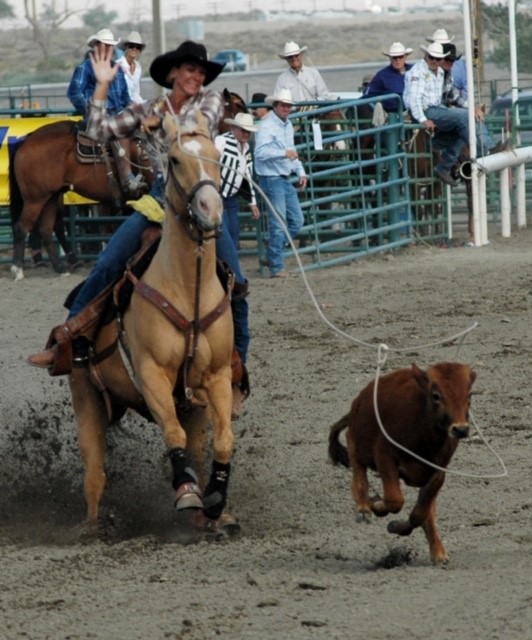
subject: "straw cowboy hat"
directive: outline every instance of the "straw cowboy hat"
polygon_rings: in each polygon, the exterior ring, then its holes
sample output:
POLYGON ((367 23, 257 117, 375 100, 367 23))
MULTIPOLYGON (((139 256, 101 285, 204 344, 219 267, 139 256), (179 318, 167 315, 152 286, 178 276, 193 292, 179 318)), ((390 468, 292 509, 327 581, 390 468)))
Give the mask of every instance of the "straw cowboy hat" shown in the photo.
POLYGON ((398 42, 394 42, 390 47, 388 51, 382 51, 385 56, 391 57, 408 56, 413 52, 413 48, 406 48, 402 43, 398 42))
POLYGON ((118 40, 115 40, 112 32, 109 29, 105 28, 99 31, 88 39, 87 43, 89 47, 94 47, 96 43, 100 42, 107 45, 115 46, 118 44, 118 40))
POLYGON ((292 41, 285 43, 284 52, 277 54, 281 58, 285 58, 300 54, 307 50, 307 46, 300 47, 296 42, 292 41))
POLYGON ((445 29, 439 28, 441 29, 436 29, 430 37, 426 37, 425 40, 428 42, 438 42, 444 44, 450 43, 454 40, 454 36, 450 37, 445 29))
POLYGON ((266 103, 273 104, 277 102, 282 102, 287 104, 294 105, 295 103, 292 97, 290 90, 286 89, 280 89, 277 94, 270 96, 266 96, 266 103))
POLYGON ((179 45, 176 50, 168 52, 157 57, 153 61, 150 67, 150 74, 153 80, 158 84, 166 88, 172 88, 172 83, 168 78, 170 72, 173 68, 178 67, 185 62, 196 62, 202 65, 206 72, 206 76, 204 86, 210 84, 221 72, 225 65, 213 61, 209 61, 207 51, 204 45, 188 40, 179 45))
POLYGON ((420 49, 426 53, 430 56, 434 58, 438 58, 442 59, 447 57, 448 53, 444 52, 442 43, 437 42, 433 42, 427 47, 421 44, 420 49))
POLYGON ((249 114, 245 113, 237 113, 234 119, 230 118, 224 119, 224 122, 230 125, 238 127, 246 131, 251 132, 256 132, 258 129, 258 127, 254 125, 253 117, 249 114))
POLYGON ((119 43, 119 47, 125 50, 128 44, 133 44, 138 46, 141 52, 146 46, 146 45, 142 40, 140 33, 136 31, 131 31, 128 35, 126 39, 121 39, 119 43))

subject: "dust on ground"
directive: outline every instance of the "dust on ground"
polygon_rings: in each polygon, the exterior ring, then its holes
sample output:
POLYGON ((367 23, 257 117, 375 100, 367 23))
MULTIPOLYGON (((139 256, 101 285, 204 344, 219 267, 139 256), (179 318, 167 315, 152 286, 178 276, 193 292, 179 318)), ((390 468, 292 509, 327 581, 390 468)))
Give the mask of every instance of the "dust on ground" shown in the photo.
MULTIPOLYGON (((261 278, 254 258, 244 259, 251 286, 252 342, 249 361, 253 389, 243 417, 235 423, 236 445, 230 491, 232 505, 242 524, 241 538, 221 543, 191 535, 187 539, 172 509, 172 492, 159 429, 129 414, 108 436, 108 484, 103 507, 108 534, 92 545, 80 545, 77 526, 83 518, 82 471, 66 380, 26 366, 25 355, 42 347, 51 327, 63 320, 62 299, 84 274, 61 278, 46 270, 30 270, 25 281, 13 283, 7 268, 0 271, 2 380, 0 450, 0 637, 4 640, 142 640, 226 638, 248 640, 366 639, 521 640, 532 638, 532 550, 530 342, 531 292, 530 228, 503 238, 492 228, 489 246, 438 248, 422 245, 305 275, 317 308, 299 274, 285 281, 261 278), (328 427, 347 411, 354 395, 376 375, 376 344, 389 346, 386 370, 417 362, 421 367, 442 360, 461 360, 474 366, 478 374, 473 401, 474 418, 483 433, 461 442, 451 468, 479 477, 449 475, 440 495, 438 523, 452 559, 446 570, 431 567, 425 536, 418 530, 406 539, 386 533, 386 519, 366 525, 355 524, 348 471, 332 467, 327 458, 328 427), (373 346, 367 349, 332 331, 320 313, 336 328, 373 346), (461 341, 441 342, 476 323, 480 325, 461 341), (501 469, 497 453, 508 467, 508 476, 496 478, 501 469)), ((407 489, 407 507, 416 493, 407 489)))

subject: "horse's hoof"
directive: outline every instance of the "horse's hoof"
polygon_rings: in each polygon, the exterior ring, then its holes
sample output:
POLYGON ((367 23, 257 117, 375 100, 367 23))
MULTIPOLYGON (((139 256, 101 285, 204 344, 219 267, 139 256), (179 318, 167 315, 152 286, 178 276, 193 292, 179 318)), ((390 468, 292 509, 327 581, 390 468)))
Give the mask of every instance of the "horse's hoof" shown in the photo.
POLYGON ((54 265, 54 271, 58 274, 62 275, 68 273, 69 270, 68 269, 65 265, 61 264, 57 265, 54 265))
POLYGON ((10 270, 11 273, 15 276, 13 280, 18 281, 24 279, 24 273, 22 267, 19 267, 15 265, 11 265, 10 270))
POLYGON ((210 538, 216 541, 223 541, 229 539, 234 539, 241 534, 241 526, 237 518, 232 513, 223 513, 218 519, 214 520, 206 517, 202 510, 194 514, 193 522, 196 529, 204 533, 210 538))
POLYGON ((174 506, 177 511, 192 509, 203 509, 203 504, 201 496, 201 492, 197 484, 193 483, 185 483, 179 487, 176 492, 176 497, 174 506))

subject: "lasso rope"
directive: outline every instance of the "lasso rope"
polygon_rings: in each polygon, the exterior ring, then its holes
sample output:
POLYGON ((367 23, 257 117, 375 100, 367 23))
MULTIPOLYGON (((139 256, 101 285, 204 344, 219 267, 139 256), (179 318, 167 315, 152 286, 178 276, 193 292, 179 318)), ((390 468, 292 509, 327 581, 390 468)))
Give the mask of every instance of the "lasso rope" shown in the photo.
MULTIPOLYGON (((375 415, 381 431, 386 439, 395 446, 425 464, 431 467, 449 474, 476 479, 491 479, 505 477, 509 474, 507 468, 501 456, 491 447, 470 411, 471 421, 481 440, 496 458, 502 469, 501 473, 489 474, 476 474, 440 467, 409 450, 390 437, 382 423, 378 409, 378 383, 382 368, 386 362, 389 352, 401 353, 425 349, 440 345, 458 342, 456 356, 457 357, 465 337, 480 325, 474 321, 469 327, 455 334, 432 342, 406 347, 391 347, 383 343, 376 345, 357 338, 339 328, 325 316, 318 302, 310 285, 300 257, 288 230, 285 222, 259 184, 252 180, 254 187, 261 195, 270 210, 276 218, 284 232, 286 238, 292 249, 304 283, 310 298, 319 316, 326 325, 334 332, 359 346, 376 351, 376 366, 373 399, 375 415)), ((202 160, 220 165, 219 161, 203 156, 199 156, 202 160)), ((177 117, 168 99, 167 100, 168 108, 177 123, 177 117)), ((190 155, 196 155, 181 147, 181 139, 178 135, 178 144, 182 151, 190 155)), ((246 177, 243 171, 233 167, 232 171, 246 177)))

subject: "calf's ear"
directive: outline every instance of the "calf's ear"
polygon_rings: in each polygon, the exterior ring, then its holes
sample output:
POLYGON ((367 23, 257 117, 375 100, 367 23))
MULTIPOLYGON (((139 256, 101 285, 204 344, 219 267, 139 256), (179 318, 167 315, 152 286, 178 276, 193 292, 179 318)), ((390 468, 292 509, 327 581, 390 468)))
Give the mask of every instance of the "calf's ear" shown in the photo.
POLYGON ((417 383, 423 391, 427 391, 429 384, 429 378, 427 372, 418 367, 415 363, 412 363, 412 370, 414 378, 417 383))

